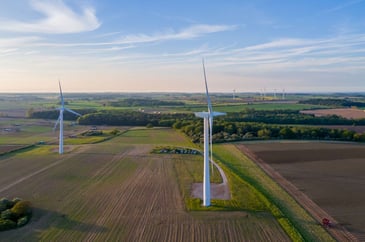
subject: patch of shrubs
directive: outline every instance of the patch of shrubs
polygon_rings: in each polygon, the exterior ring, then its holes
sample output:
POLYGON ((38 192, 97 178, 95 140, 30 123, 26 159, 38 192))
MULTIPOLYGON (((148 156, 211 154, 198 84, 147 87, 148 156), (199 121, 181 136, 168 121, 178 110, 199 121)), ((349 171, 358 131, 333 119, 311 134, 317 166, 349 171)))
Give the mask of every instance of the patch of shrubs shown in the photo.
POLYGON ((99 130, 91 130, 87 131, 81 134, 84 136, 99 136, 103 135, 103 131, 99 130))
POLYGON ((1 200, 0 198, 0 231, 8 230, 23 226, 28 223, 32 214, 31 204, 29 201, 25 201, 18 198, 14 198, 13 200, 10 200, 6 198, 2 198, 1 200))
POLYGON ((167 146, 163 147, 157 147, 152 150, 152 153, 163 154, 191 154, 196 155, 200 154, 200 152, 194 149, 188 148, 176 147, 167 146))

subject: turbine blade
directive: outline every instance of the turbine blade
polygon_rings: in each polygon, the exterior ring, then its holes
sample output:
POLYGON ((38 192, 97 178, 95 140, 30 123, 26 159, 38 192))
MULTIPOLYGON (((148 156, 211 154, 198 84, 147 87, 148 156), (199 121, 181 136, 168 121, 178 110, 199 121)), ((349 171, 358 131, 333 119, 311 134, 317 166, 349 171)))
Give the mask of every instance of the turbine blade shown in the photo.
POLYGON ((60 115, 57 120, 53 129, 53 131, 55 131, 57 127, 60 122, 60 115))
POLYGON ((203 57, 202 62, 203 67, 204 79, 205 83, 206 95, 208 106, 208 112, 211 113, 213 112, 210 98, 209 94, 207 81, 205 68, 204 59, 203 57))
POLYGON ((78 116, 82 116, 82 115, 68 108, 64 108, 65 110, 78 116))
POLYGON ((60 80, 59 82, 60 95, 61 101, 61 106, 64 107, 64 100, 62 90, 60 80))

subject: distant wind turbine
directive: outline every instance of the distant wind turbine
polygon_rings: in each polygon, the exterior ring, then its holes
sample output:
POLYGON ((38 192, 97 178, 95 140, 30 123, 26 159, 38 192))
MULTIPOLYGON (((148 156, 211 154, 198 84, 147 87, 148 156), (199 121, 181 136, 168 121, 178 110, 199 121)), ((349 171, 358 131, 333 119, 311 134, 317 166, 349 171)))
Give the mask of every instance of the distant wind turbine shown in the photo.
POLYGON ((210 160, 212 160, 212 135, 213 121, 213 117, 217 116, 226 115, 226 113, 216 112, 213 111, 211 101, 209 96, 208 87, 205 69, 204 60, 202 60, 206 94, 207 101, 208 107, 208 112, 199 112, 195 113, 195 116, 199 117, 204 119, 204 167, 203 190, 203 206, 210 206, 210 183, 209 162, 209 149, 210 151, 210 160))
POLYGON ((64 104, 64 99, 62 91, 60 81, 59 83, 60 94, 61 102, 61 106, 56 110, 59 110, 60 111, 59 116, 54 127, 54 130, 56 130, 58 123, 59 125, 59 154, 63 154, 63 114, 65 110, 78 116, 80 116, 82 115, 72 110, 65 107, 64 104))

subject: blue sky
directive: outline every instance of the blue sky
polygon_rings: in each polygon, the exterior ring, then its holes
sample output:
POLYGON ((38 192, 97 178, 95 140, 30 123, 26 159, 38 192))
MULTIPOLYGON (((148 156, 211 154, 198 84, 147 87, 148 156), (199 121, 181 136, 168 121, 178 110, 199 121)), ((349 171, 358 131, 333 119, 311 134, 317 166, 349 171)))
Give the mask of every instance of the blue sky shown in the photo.
POLYGON ((290 92, 365 91, 365 0, 294 0, 210 1, 164 1, 158 0, 150 1, 42 0, 16 0, 3 2, 0 11, 0 92, 57 92, 59 78, 65 92, 150 92, 200 92, 204 91, 201 58, 205 58, 208 81, 211 92, 253 92, 283 90, 290 92))

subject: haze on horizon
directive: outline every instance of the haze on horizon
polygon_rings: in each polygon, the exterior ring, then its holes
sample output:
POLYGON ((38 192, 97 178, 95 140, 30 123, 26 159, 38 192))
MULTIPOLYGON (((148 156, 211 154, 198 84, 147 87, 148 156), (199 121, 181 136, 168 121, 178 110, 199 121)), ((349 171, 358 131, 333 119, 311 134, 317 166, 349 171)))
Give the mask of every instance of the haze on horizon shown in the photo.
POLYGON ((203 90, 201 58, 205 57, 208 80, 211 92, 231 92, 234 88, 237 92, 280 91, 284 89, 288 92, 365 92, 365 58, 365 0, 280 1, 280 5, 267 0, 249 1, 230 0, 226 1, 189 0, 185 1, 139 1, 49 0, 4 1, 0 10, 0 92, 56 92, 60 79, 65 92, 199 92, 203 90))

